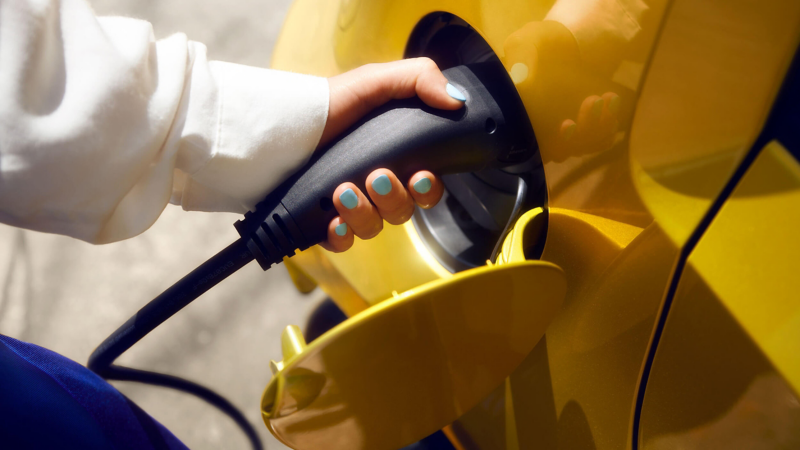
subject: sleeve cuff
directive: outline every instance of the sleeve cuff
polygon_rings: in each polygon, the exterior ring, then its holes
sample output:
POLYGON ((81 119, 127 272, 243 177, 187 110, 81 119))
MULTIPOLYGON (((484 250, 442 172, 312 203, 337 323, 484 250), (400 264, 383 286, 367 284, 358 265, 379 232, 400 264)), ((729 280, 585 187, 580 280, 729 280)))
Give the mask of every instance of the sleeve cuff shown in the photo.
POLYGON ((318 77, 214 61, 206 64, 207 70, 203 70, 203 55, 194 64, 191 92, 179 155, 178 167, 188 175, 183 180, 176 178, 176 191, 173 195, 173 203, 179 200, 184 210, 243 212, 251 208, 307 162, 318 144, 327 120, 329 104, 329 89, 327 79, 318 77))

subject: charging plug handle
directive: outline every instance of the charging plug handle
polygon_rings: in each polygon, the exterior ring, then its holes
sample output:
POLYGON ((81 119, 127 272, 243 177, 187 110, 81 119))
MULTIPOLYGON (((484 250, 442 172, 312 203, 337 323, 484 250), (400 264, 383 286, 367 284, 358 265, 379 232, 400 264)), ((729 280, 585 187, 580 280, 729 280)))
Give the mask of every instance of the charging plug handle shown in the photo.
POLYGON ((296 249, 302 250, 326 240, 328 223, 338 215, 330 196, 339 184, 350 180, 365 192, 365 179, 374 169, 385 168, 391 170, 402 180, 406 180, 419 170, 429 170, 440 175, 506 167, 525 162, 537 152, 536 142, 527 115, 514 87, 502 65, 493 62, 453 67, 443 72, 450 82, 465 94, 466 105, 455 112, 430 108, 417 98, 391 101, 357 123, 326 148, 317 150, 309 163, 270 194, 235 225, 250 251, 264 270, 288 256, 293 256, 296 249))

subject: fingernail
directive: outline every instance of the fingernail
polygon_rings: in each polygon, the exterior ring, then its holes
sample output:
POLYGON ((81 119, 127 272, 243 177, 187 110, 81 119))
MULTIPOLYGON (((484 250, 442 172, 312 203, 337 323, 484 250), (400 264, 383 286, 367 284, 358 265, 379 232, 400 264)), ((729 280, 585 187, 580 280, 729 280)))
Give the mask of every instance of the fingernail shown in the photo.
POLYGON ((415 191, 421 194, 424 194, 430 191, 432 184, 430 179, 426 177, 423 177, 413 184, 413 187, 415 191))
POLYGON ((345 207, 349 209, 355 209, 358 205, 358 198, 352 189, 348 189, 341 194, 340 194, 339 198, 341 202, 345 207))
POLYGON ((592 114, 596 117, 600 117, 602 110, 604 102, 605 101, 601 98, 597 100, 593 103, 592 110, 592 114))
POLYGON ((385 195, 392 191, 392 184, 387 175, 383 174, 373 180, 372 184, 372 188, 380 195, 385 195))
POLYGON ((609 105, 609 109, 612 113, 616 114, 619 110, 621 101, 620 96, 616 95, 610 101, 609 105))
POLYGON ((569 141, 573 135, 576 129, 576 124, 574 123, 570 125, 564 130, 564 139, 565 141, 569 141))
POLYGON ((447 82, 446 89, 447 93, 453 98, 460 101, 465 102, 466 98, 462 92, 457 88, 451 84, 447 82))
POLYGON ((341 223, 335 227, 335 233, 339 236, 345 236, 347 232, 347 224, 345 223, 341 223))

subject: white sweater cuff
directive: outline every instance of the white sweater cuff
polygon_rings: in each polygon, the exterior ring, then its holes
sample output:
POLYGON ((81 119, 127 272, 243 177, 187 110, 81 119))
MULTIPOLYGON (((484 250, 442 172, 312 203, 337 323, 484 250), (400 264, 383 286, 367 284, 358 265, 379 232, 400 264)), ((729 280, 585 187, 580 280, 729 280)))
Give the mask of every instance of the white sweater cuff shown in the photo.
POLYGON ((270 192, 307 162, 318 144, 327 120, 329 101, 328 79, 311 76, 213 61, 206 64, 204 48, 195 55, 189 90, 188 102, 176 167, 187 175, 176 177, 172 201, 181 205, 185 210, 243 212, 252 208, 270 192))

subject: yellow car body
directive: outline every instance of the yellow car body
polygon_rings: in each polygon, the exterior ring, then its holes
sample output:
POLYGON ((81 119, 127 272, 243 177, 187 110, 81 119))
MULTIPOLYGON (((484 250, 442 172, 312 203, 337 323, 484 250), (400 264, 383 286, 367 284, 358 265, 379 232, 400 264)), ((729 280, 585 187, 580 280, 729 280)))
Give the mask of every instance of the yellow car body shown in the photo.
MULTIPOLYGON (((444 430, 456 449, 631 449, 800 448, 800 429, 800 152, 768 130, 800 40, 800 1, 693 0, 649 1, 633 38, 620 49, 610 45, 595 45, 591 54, 570 42, 550 37, 546 19, 555 2, 544 0, 295 0, 273 54, 273 68, 329 77, 367 63, 405 58, 420 23, 445 11, 463 21, 484 39, 510 72, 538 138, 547 185, 546 238, 540 262, 562 269, 567 293, 532 351, 499 376, 497 387, 468 410, 449 412, 459 417, 444 430), (577 117, 582 99, 609 92, 619 96, 616 121, 609 135, 568 146, 557 125, 577 117)), ((299 289, 307 291, 319 285, 348 316, 365 321, 385 303, 410 295, 431 295, 430 286, 458 277, 441 264, 422 241, 413 223, 387 227, 375 240, 357 241, 351 251, 335 255, 316 246, 285 261, 299 289)), ((298 433, 338 441, 331 423, 311 418, 303 422, 303 431, 273 430, 280 439, 297 448, 397 448, 423 436, 387 433, 385 442, 356 426, 336 445, 312 445, 316 440, 293 440, 298 433)), ((479 270, 501 270, 509 264, 524 264, 525 256, 511 241, 534 221, 523 216, 508 239, 499 263, 479 270)), ((416 397, 419 408, 397 408, 396 429, 422 430, 430 404, 416 397)), ((342 352, 343 366, 362 371, 367 355, 342 352)), ((390 342, 382 347, 390 353, 404 354, 390 342)), ((337 330, 322 345, 336 346, 337 330)), ((447 402, 450 397, 429 396, 431 402, 447 402)), ((373 404, 372 409, 396 408, 388 404, 373 404)), ((620 6, 614 1, 580 2, 620 6)))

